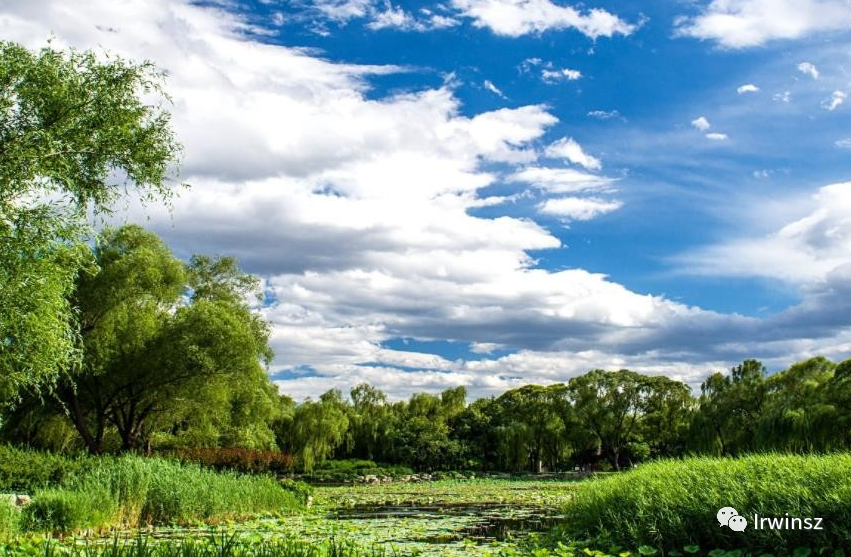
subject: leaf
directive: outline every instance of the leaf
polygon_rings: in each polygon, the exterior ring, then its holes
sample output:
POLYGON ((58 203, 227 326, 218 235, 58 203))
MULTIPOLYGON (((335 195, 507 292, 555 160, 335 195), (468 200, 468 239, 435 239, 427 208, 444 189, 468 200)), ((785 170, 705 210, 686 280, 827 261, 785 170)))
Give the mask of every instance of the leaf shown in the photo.
POLYGON ((654 548, 649 546, 643 545, 638 548, 639 555, 653 555, 657 554, 657 550, 654 548))

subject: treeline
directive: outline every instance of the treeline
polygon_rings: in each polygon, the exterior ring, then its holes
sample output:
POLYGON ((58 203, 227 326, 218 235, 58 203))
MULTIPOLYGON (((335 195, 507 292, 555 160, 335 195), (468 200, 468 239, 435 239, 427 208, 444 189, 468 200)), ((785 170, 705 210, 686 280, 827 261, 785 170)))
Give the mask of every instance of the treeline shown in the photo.
POLYGON ((692 454, 733 455, 766 451, 821 452, 851 448, 851 359, 838 364, 817 356, 771 376, 760 362, 749 359, 726 374, 714 373, 702 383, 700 396, 693 396, 687 384, 658 376, 648 376, 627 370, 613 371, 593 370, 564 384, 545 386, 530 385, 466 404, 464 387, 451 388, 438 395, 416 393, 407 401, 390 403, 382 392, 368 385, 356 386, 347 400, 336 389, 292 409, 292 417, 282 421, 278 439, 285 450, 292 451, 306 468, 322 458, 361 458, 411 466, 418 469, 561 470, 590 465, 616 469, 652 458, 692 454))
POLYGON ((357 458, 420 469, 559 470, 588 465, 618 468, 656 457, 691 454, 734 455, 763 451, 821 452, 851 447, 851 359, 839 364, 816 357, 769 376, 761 363, 749 359, 726 374, 716 373, 705 380, 697 397, 686 384, 661 376, 648 376, 628 370, 610 371, 594 370, 561 384, 546 386, 529 385, 468 404, 464 386, 437 394, 419 393, 404 401, 391 402, 380 390, 362 383, 345 396, 336 389, 300 404, 279 393, 265 369, 272 356, 268 326, 256 308, 262 302, 258 279, 242 272, 233 258, 195 255, 187 263, 175 257, 158 236, 134 225, 104 231, 91 246, 85 247, 87 266, 78 273, 69 304, 76 309, 77 357, 55 381, 20 391, 1 406, 0 438, 14 444, 67 452, 84 451, 95 454, 122 452, 192 454, 186 449, 239 448, 286 453, 294 459, 262 456, 309 472, 328 459, 357 458))

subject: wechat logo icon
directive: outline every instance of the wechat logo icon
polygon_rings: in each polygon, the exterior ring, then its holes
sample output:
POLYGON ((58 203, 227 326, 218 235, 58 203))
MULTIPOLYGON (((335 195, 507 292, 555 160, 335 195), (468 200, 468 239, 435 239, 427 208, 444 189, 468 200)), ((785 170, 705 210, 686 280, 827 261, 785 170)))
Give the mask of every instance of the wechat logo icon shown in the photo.
POLYGON ((735 509, 731 507, 722 507, 717 514, 717 519, 720 526, 727 526, 734 531, 741 532, 745 530, 747 526, 747 521, 744 517, 739 515, 735 509))

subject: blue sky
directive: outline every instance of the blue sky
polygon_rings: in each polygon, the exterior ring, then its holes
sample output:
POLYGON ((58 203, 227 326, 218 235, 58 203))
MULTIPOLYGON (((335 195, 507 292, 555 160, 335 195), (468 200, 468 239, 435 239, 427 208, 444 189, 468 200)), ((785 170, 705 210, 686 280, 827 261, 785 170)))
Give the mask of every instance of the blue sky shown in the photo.
POLYGON ((90 2, 70 8, 58 0, 11 0, 0 9, 0 34, 37 48, 52 34, 58 44, 151 59, 168 72, 175 126, 186 151, 182 178, 192 186, 168 210, 123 202, 118 220, 142 222, 163 235, 181 257, 196 252, 233 254, 264 279, 268 302, 258 309, 272 322, 276 360, 270 371, 283 390, 299 399, 369 380, 395 397, 462 384, 479 397, 525 383, 563 381, 592 367, 626 367, 698 383, 708 373, 749 357, 763 358, 773 370, 818 353, 839 360, 851 357, 851 106, 851 45, 848 7, 843 0, 685 0, 573 3, 560 0, 450 0, 444 3, 367 0, 90 2))

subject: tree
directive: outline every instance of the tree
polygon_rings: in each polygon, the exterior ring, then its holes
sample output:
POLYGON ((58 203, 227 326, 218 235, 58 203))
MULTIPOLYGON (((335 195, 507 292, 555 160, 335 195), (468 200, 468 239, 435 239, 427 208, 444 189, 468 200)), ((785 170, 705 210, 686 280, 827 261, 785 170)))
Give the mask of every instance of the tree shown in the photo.
POLYGON ((639 422, 644 411, 646 399, 649 393, 647 378, 637 373, 627 370, 611 372, 600 370, 594 370, 584 375, 571 379, 568 385, 578 418, 583 423, 598 437, 601 450, 616 470, 620 469, 621 457, 624 450, 634 439, 639 430, 639 422))
POLYGON ((834 431, 837 414, 837 408, 830 400, 825 389, 833 378, 836 364, 820 356, 792 365, 787 369, 766 379, 766 400, 757 430, 759 442, 763 448, 777 450, 807 452, 822 451, 836 448, 837 438, 834 431))
POLYGON ((508 391, 496 399, 501 408, 502 418, 501 436, 506 457, 516 466, 526 462, 533 472, 540 472, 545 461, 552 466, 561 459, 564 449, 564 426, 556 405, 556 399, 563 385, 555 385, 551 387, 545 387, 534 385, 529 385, 508 391), (518 445, 522 440, 522 447, 518 445))
POLYGON ((707 378, 702 384, 698 411, 693 422, 692 435, 702 448, 711 450, 716 445, 721 454, 738 454, 756 449, 756 430, 760 421, 766 394, 765 380, 766 368, 757 360, 747 360, 732 369, 729 375, 716 373, 707 378))
POLYGON ((688 434, 696 404, 692 396, 690 387, 683 383, 663 376, 647 377, 649 393, 645 401, 641 426, 641 434, 653 456, 674 456, 685 452, 688 442, 688 434))
POLYGON ((349 420, 344 409, 340 404, 341 400, 339 391, 331 391, 322 396, 319 401, 307 400, 296 408, 291 431, 291 444, 294 449, 295 456, 299 459, 304 471, 311 472, 317 464, 322 464, 344 440, 349 424, 349 420))
POLYGON ((103 453, 107 436, 114 434, 121 450, 139 450, 148 446, 154 434, 168 435, 173 440, 194 439, 194 444, 217 445, 224 443, 264 447, 274 446, 274 436, 268 425, 278 410, 276 390, 269 382, 263 365, 273 356, 267 342, 269 333, 267 324, 251 310, 245 298, 252 290, 246 286, 255 281, 240 272, 233 260, 194 258, 188 267, 175 258, 159 238, 135 225, 107 230, 100 236, 92 254, 100 271, 80 276, 76 291, 83 350, 82 365, 62 378, 55 392, 59 402, 90 452, 103 453))
POLYGON ((85 210, 104 211, 121 192, 132 187, 146 200, 169 197, 168 182, 179 154, 166 111, 159 105, 147 105, 141 98, 162 94, 162 78, 150 63, 134 64, 115 58, 99 61, 94 53, 72 51, 66 54, 48 47, 35 54, 14 43, 0 42, 0 348, 0 401, 11 399, 22 389, 53 380, 79 356, 73 306, 69 301, 79 271, 86 262, 86 249, 77 244, 86 232, 85 210))

